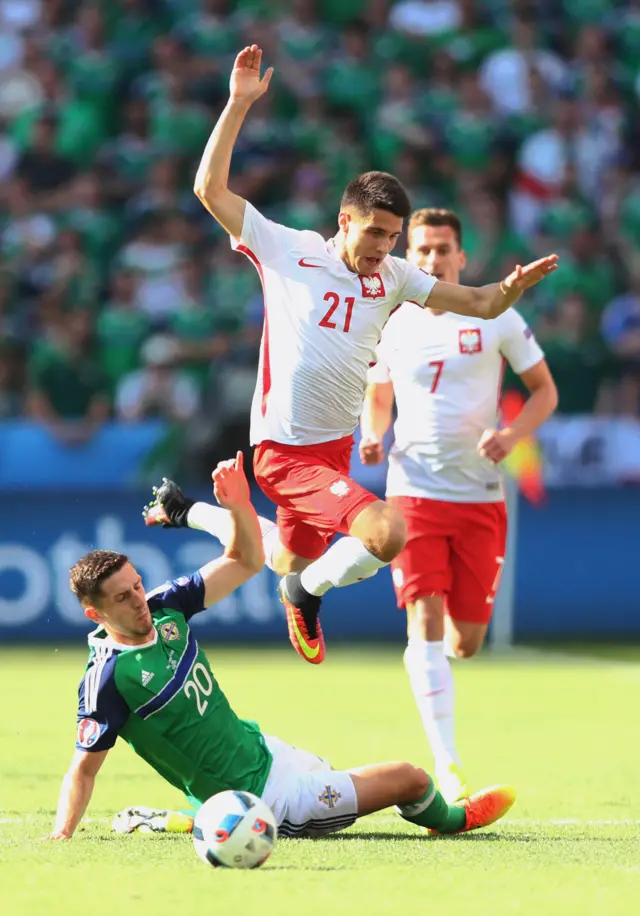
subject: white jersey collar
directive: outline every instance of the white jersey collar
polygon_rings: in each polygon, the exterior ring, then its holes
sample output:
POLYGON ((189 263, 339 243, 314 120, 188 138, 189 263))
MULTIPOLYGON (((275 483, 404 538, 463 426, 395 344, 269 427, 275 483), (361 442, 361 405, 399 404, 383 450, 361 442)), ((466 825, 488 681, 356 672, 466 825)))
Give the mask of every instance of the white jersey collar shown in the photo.
POLYGON ((102 624, 88 634, 88 644, 94 648, 102 646, 121 651, 133 649, 142 649, 150 647, 156 644, 158 639, 158 633, 154 626, 153 638, 143 644, 131 645, 127 645, 119 643, 105 633, 107 632, 102 624))

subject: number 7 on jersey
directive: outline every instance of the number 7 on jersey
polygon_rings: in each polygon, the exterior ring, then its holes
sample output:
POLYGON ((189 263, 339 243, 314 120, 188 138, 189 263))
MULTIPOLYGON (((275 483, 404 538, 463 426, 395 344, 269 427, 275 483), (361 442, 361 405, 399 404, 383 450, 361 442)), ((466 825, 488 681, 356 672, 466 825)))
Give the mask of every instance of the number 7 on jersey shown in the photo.
POLYGON ((434 375, 432 381, 430 393, 436 393, 444 366, 444 360, 435 360, 429 362, 429 366, 434 368, 434 375))

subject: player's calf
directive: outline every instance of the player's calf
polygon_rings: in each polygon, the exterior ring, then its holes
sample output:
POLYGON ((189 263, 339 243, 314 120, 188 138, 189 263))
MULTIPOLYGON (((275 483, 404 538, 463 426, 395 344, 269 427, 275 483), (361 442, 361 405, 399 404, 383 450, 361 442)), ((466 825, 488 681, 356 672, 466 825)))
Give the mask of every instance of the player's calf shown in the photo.
POLYGON ((448 653, 456 658, 462 659, 471 658, 483 647, 488 625, 456 620, 448 616, 446 623, 446 630, 445 643, 448 653))
POLYGON ((450 835, 489 825, 501 817, 511 808, 516 798, 512 789, 503 786, 484 790, 455 804, 448 804, 429 775, 421 768, 405 762, 395 762, 374 765, 350 771, 356 792, 359 817, 363 816, 393 805, 400 816, 411 823, 435 833, 450 835))
POLYGON ((423 769, 406 762, 389 762, 361 767, 349 771, 355 786, 358 803, 358 816, 364 816, 394 805, 410 804, 423 797, 431 784, 430 777, 423 769))
POLYGON ((279 543, 275 547, 272 552, 271 561, 271 567, 278 576, 283 577, 291 573, 300 573, 315 561, 299 556, 279 543))

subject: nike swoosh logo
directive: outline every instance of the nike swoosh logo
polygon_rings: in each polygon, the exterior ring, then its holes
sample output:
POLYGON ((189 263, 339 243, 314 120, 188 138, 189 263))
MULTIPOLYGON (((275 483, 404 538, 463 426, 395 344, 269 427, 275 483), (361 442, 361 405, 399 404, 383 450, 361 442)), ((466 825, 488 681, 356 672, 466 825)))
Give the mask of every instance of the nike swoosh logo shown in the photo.
POLYGON ((300 646, 306 658, 313 659, 318 656, 320 649, 320 644, 316 645, 315 649, 309 646, 299 628, 294 614, 292 613, 291 618, 293 627, 300 646))
POLYGON ((323 265, 321 265, 306 263, 306 260, 303 258, 301 258, 298 263, 300 267, 312 268, 321 269, 323 265))

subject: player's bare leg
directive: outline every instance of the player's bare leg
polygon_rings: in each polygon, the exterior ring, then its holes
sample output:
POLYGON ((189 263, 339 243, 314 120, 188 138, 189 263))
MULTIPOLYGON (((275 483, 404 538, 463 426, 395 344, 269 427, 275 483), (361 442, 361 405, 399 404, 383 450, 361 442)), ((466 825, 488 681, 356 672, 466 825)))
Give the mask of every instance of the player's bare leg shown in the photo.
POLYGON ((302 572, 286 575, 280 585, 280 594, 287 613, 290 638, 295 650, 308 662, 318 664, 324 660, 324 641, 319 621, 321 597, 332 587, 343 587, 371 577, 398 555, 406 541, 406 528, 402 515, 387 503, 377 500, 366 505, 350 525, 349 536, 341 538, 318 559, 308 565, 302 572))
POLYGON ((366 766, 348 771, 353 780, 357 796, 359 818, 393 805, 400 816, 416 825, 438 834, 455 834, 489 825, 505 815, 515 801, 515 794, 509 786, 498 786, 483 790, 452 805, 447 803, 429 775, 421 768, 405 762, 393 762, 366 766))
POLYGON ((444 635, 445 651, 449 656, 464 659, 473 657, 483 646, 489 625, 456 620, 450 616, 445 617, 445 631, 444 635))
MULTIPOLYGON (((421 768, 406 762, 388 762, 360 767, 346 771, 353 782, 357 800, 358 817, 363 817, 394 805, 400 817, 433 834, 452 835, 487 826, 505 815, 515 801, 515 793, 508 786, 498 786, 483 790, 452 805, 447 803, 428 774, 421 768)), ((116 814, 111 825, 114 831, 122 834, 139 833, 190 833, 193 825, 192 817, 181 812, 133 806, 116 814)))
POLYGON ((386 565, 390 563, 401 551, 405 546, 407 538, 406 523, 401 513, 386 502, 380 500, 366 506, 354 520, 349 530, 350 536, 359 539, 367 550, 380 561, 386 565))
POLYGON ((272 553, 270 566, 279 576, 283 577, 291 573, 300 573, 315 561, 313 560, 299 556, 278 542, 275 546, 272 553))

